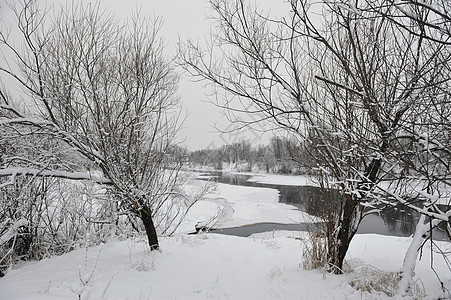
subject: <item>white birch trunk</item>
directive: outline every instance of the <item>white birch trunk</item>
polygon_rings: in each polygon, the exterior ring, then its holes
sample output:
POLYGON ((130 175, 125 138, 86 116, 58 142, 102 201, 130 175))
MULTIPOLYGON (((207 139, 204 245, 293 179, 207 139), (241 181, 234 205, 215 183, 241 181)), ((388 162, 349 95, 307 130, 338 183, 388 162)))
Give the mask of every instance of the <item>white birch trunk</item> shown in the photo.
POLYGON ((407 293, 409 289, 411 283, 415 274, 414 269, 415 271, 416 263, 420 249, 424 241, 424 237, 427 236, 430 229, 430 223, 425 223, 426 215, 422 214, 416 226, 415 233, 413 237, 412 241, 405 255, 403 265, 401 269, 401 279, 398 286, 398 291, 403 294, 407 293))

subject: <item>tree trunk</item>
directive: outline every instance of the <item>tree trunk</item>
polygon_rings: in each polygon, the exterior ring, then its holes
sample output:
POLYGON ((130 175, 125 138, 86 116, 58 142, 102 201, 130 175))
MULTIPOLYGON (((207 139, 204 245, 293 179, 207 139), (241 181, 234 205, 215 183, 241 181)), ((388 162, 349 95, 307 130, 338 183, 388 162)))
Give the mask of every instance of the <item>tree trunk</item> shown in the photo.
POLYGON ((426 222, 426 217, 423 213, 420 217, 415 229, 415 232, 404 258, 403 265, 400 271, 401 273, 401 279, 398 285, 398 291, 403 295, 408 292, 414 276, 416 272, 414 272, 419 253, 424 243, 425 238, 427 238, 431 234, 430 229, 438 225, 439 220, 435 219, 431 220, 430 223, 426 222))
MULTIPOLYGON (((338 226, 339 230, 337 235, 332 235, 332 242, 329 237, 329 242, 334 243, 329 247, 328 260, 331 271, 337 274, 341 274, 343 269, 343 263, 351 241, 356 231, 355 227, 353 224, 355 220, 358 216, 355 215, 355 210, 358 204, 354 201, 350 195, 346 195, 343 210, 343 215, 338 226)), ((334 229, 338 228, 334 225, 334 229)))
POLYGON ((417 225, 415 231, 412 241, 405 255, 403 265, 401 269, 401 279, 398 285, 399 291, 403 294, 407 292, 414 275, 414 271, 416 264, 416 260, 418 256, 418 252, 422 245, 424 240, 423 235, 429 231, 429 227, 424 223, 425 219, 425 215, 421 215, 417 225))
POLYGON ((159 250, 159 244, 156 230, 153 221, 151 213, 151 209, 146 205, 144 205, 142 209, 140 211, 140 218, 142 221, 144 225, 150 248, 151 251, 155 250, 159 250))

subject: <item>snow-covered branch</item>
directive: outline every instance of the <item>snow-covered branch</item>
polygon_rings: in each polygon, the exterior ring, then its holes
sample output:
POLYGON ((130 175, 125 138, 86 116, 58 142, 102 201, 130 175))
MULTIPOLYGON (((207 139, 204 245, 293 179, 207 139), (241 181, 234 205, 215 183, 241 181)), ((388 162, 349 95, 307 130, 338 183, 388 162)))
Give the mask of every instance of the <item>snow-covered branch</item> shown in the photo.
POLYGON ((61 178, 75 180, 88 180, 92 181, 96 183, 105 184, 111 184, 110 180, 106 178, 93 175, 89 173, 81 172, 73 172, 53 170, 48 170, 25 168, 7 168, 5 169, 0 169, 0 177, 10 176, 15 177, 20 176, 47 177, 61 178))

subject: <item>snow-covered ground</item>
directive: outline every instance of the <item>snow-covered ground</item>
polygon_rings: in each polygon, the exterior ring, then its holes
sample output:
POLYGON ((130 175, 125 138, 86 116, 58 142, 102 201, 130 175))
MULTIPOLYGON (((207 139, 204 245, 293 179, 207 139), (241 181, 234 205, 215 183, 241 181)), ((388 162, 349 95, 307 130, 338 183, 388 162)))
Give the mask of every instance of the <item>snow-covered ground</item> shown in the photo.
POLYGON ((303 175, 289 175, 291 176, 276 174, 252 174, 252 177, 248 181, 266 184, 284 185, 297 186, 304 186, 308 185, 311 186, 315 186, 319 185, 315 182, 315 179, 309 176, 303 175))
POLYGON ((276 189, 255 187, 237 186, 233 186, 217 182, 216 193, 210 196, 206 199, 197 203, 190 212, 187 219, 181 227, 179 231, 192 231, 196 222, 207 223, 212 227, 229 227, 262 222, 290 223, 311 222, 318 219, 299 210, 294 206, 278 202, 278 197, 279 193, 276 189), (211 216, 220 215, 213 223, 209 222, 211 216))
POLYGON ((318 186, 317 180, 314 177, 306 175, 286 175, 266 173, 240 172, 227 170, 219 171, 215 170, 211 171, 207 170, 199 170, 197 174, 197 178, 207 179, 215 177, 211 172, 222 172, 227 174, 240 175, 246 175, 251 177, 247 180, 250 182, 253 182, 265 184, 284 185, 297 186, 307 186, 305 185, 314 186, 318 186))
MULTIPOLYGON (((197 203, 175 236, 160 238, 162 252, 150 252, 144 239, 140 237, 125 241, 111 241, 103 245, 86 249, 79 249, 64 255, 25 265, 9 272, 5 277, 0 279, 0 299, 78 299, 78 294, 84 299, 383 299, 389 297, 380 293, 370 294, 364 291, 357 291, 350 285, 351 281, 364 284, 370 273, 380 277, 386 272, 398 271, 401 266, 404 254, 411 239, 364 234, 355 236, 346 259, 350 268, 366 273, 350 272, 344 275, 332 275, 320 270, 305 271, 302 266, 303 239, 307 233, 291 232, 273 232, 245 238, 215 234, 187 235, 197 222, 207 222, 218 215, 217 226, 231 226, 259 222, 281 222, 286 223, 312 220, 309 216, 288 205, 277 203, 277 191, 272 189, 236 186, 218 184, 216 193, 197 203)), ((426 290, 427 298, 436 299, 440 294, 440 284, 430 267, 430 250, 427 246, 417 266, 415 280, 426 290)), ((437 272, 447 288, 451 290, 451 275, 445 262, 435 253, 434 264, 437 272)), ((450 244, 442 243, 444 250, 451 251, 450 244)))

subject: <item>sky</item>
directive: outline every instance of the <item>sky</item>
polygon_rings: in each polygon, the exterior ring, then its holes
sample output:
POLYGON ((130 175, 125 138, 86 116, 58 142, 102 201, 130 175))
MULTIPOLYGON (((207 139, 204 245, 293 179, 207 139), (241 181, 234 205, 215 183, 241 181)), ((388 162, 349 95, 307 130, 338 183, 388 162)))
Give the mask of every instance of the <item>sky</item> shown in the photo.
MULTIPOLYGON (((181 79, 178 93, 187 114, 179 139, 183 141, 189 150, 196 150, 208 148, 217 148, 223 145, 238 142, 244 139, 249 141, 254 145, 268 142, 270 134, 262 135, 262 128, 258 131, 250 129, 244 129, 228 133, 220 132, 234 130, 238 125, 230 123, 225 117, 223 111, 208 101, 209 89, 201 82, 193 82, 187 73, 181 79)), ((103 0, 102 4, 108 3, 108 9, 113 9, 121 14, 128 13, 136 7, 140 7, 142 12, 147 15, 153 15, 164 18, 161 33, 167 44, 166 50, 169 55, 176 55, 177 42, 189 39, 202 45, 209 33, 212 25, 208 17, 212 13, 210 4, 208 0, 140 0, 120 1, 103 0)), ((277 3, 273 0, 260 0, 258 5, 265 5, 277 3)))
MULTIPOLYGON (((264 144, 268 143, 271 133, 262 134, 267 129, 262 126, 258 126, 260 130, 244 129, 227 133, 223 131, 231 131, 239 126, 231 123, 225 118, 223 111, 208 100, 209 91, 204 82, 193 82, 188 73, 181 76, 178 93, 186 117, 177 140, 190 150, 196 150, 208 148, 217 148, 223 145, 238 142, 244 139, 250 141, 252 145, 264 144)), ((99 0, 101 8, 104 8, 107 13, 113 14, 119 18, 124 18, 131 15, 137 9, 145 16, 162 18, 163 24, 160 33, 166 44, 166 54, 172 58, 176 55, 178 42, 189 39, 202 45, 207 38, 212 26, 208 16, 212 14, 211 7, 208 0, 125 0, 99 0)), ((265 0, 255 0, 259 7, 275 11, 282 7, 283 1, 265 0)), ((70 0, 38 0, 40 5, 49 7, 53 4, 67 4, 70 0)), ((0 5, 7 3, 13 3, 18 0, 0 0, 0 5)), ((96 3, 98 1, 80 0, 85 3, 96 3)), ((182 72, 181 67, 177 71, 182 72)))
MULTIPOLYGON (((209 30, 209 22, 206 14, 208 10, 209 6, 208 0, 181 0, 176 1, 172 0, 167 1, 149 0, 145 1, 137 0, 121 1, 113 0, 115 1, 102 0, 101 4, 108 3, 107 9, 114 10, 115 14, 126 16, 135 8, 139 8, 140 12, 145 15, 163 17, 163 26, 161 30, 161 35, 167 44, 166 49, 166 53, 171 56, 176 55, 177 44, 179 40, 191 39, 195 41, 204 39, 209 30)), ((213 127, 215 122, 222 119, 220 110, 215 106, 207 102, 204 84, 192 82, 187 76, 182 76, 178 91, 186 116, 179 138, 190 150, 196 150, 211 147, 221 146, 219 134, 213 127)))
MULTIPOLYGON (((189 150, 196 150, 208 148, 217 148, 223 145, 233 143, 245 139, 254 144, 266 143, 268 138, 266 136, 261 139, 261 133, 247 129, 242 130, 231 133, 225 133, 217 130, 228 131, 237 127, 226 120, 222 110, 209 102, 207 95, 209 91, 203 82, 193 82, 188 74, 184 74, 181 79, 178 91, 186 116, 179 138, 189 150)), ((208 0, 130 0, 126 1, 120 0, 101 0, 101 5, 107 4, 106 8, 119 16, 128 16, 137 6, 144 15, 162 17, 163 23, 161 34, 167 44, 166 53, 171 56, 175 56, 178 41, 185 41, 189 39, 202 44, 210 31, 211 23, 208 17, 211 12, 208 0)))

